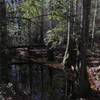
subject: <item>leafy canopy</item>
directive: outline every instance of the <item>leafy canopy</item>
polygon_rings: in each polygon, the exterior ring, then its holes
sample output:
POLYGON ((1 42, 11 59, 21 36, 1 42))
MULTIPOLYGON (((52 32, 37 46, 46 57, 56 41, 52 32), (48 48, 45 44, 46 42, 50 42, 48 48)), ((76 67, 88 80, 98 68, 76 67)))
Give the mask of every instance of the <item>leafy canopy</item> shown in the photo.
POLYGON ((51 4, 51 13, 50 11, 51 15, 48 16, 50 17, 48 17, 51 22, 55 23, 54 27, 53 27, 49 30, 47 31, 47 35, 45 39, 47 41, 44 43, 48 44, 52 42, 52 47, 56 47, 58 45, 62 43, 66 36, 65 35, 67 34, 65 34, 67 30, 67 22, 66 15, 68 8, 68 2, 65 1, 67 0, 55 0, 50 2, 51 4))
POLYGON ((20 12, 21 12, 23 17, 28 18, 33 18, 33 17, 41 15, 41 14, 42 10, 41 12, 42 8, 42 4, 46 2, 42 2, 45 0, 25 0, 19 7, 20 12))

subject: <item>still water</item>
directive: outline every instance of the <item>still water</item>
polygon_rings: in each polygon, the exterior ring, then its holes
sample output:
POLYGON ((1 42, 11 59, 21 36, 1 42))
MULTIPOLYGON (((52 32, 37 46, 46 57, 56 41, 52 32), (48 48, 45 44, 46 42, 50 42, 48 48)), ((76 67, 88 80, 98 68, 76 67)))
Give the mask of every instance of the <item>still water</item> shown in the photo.
POLYGON ((37 64, 35 64, 31 65, 31 72, 30 70, 30 66, 26 64, 23 64, 19 65, 12 65, 10 71, 11 69, 10 74, 10 81, 15 84, 16 84, 17 89, 21 91, 22 92, 27 95, 31 95, 32 99, 33 100, 64 100, 64 96, 65 96, 64 92, 64 88, 65 84, 64 74, 62 70, 53 69, 46 67, 48 66, 44 66, 37 64))

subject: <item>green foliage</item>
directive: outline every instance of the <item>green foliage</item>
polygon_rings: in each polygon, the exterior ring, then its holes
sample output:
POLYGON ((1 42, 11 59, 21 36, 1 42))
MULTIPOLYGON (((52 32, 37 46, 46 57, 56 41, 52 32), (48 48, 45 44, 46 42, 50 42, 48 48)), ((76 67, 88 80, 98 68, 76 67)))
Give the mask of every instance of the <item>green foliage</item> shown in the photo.
POLYGON ((62 21, 66 19, 65 13, 66 14, 68 7, 68 2, 65 1, 67 0, 56 0, 52 2, 51 3, 51 15, 49 17, 50 20, 53 20, 62 21))
POLYGON ((21 12, 23 17, 27 18, 31 18, 36 16, 41 15, 41 5, 42 1, 40 0, 25 0, 19 7, 19 11, 21 12))
POLYGON ((14 9, 14 5, 13 8, 11 4, 10 6, 7 2, 6 4, 6 10, 7 14, 9 14, 13 16, 16 16, 17 14, 17 5, 14 9))
POLYGON ((69 0, 66 3, 66 0, 47 0, 49 1, 45 0, 26 0, 19 6, 19 10, 22 14, 21 15, 26 18, 32 18, 36 16, 42 15, 43 14, 42 10, 44 9, 44 14, 45 13, 48 13, 46 12, 45 11, 45 9, 48 9, 48 7, 50 10, 51 15, 48 16, 48 24, 51 20, 52 23, 52 20, 55 25, 56 26, 52 28, 46 32, 46 36, 44 40, 45 40, 46 45, 49 45, 47 44, 52 43, 52 47, 56 47, 57 45, 61 44, 64 38, 65 38, 64 35, 65 37, 64 33, 66 33, 67 29, 67 22, 66 15, 68 7, 68 2, 69 0), (51 7, 49 8, 49 5, 51 7))
POLYGON ((50 42, 51 43, 53 48, 54 48, 58 45, 59 45, 63 42, 64 38, 64 34, 62 34, 66 32, 66 29, 64 23, 63 23, 61 27, 61 23, 59 23, 58 26, 55 27, 50 30, 48 30, 46 36, 44 40, 47 46, 50 42))
POLYGON ((48 16, 49 20, 54 23, 55 23, 55 27, 54 27, 51 29, 47 31, 47 34, 45 39, 46 43, 45 41, 46 44, 52 43, 52 47, 56 47, 56 46, 61 44, 63 41, 65 37, 65 34, 67 30, 67 22, 66 15, 68 8, 68 2, 65 1, 67 0, 57 0, 49 2, 51 3, 51 15, 48 16))
POLYGON ((50 21, 51 20, 58 21, 65 20, 65 16, 61 13, 63 12, 56 11, 52 11, 52 15, 49 16, 50 21))

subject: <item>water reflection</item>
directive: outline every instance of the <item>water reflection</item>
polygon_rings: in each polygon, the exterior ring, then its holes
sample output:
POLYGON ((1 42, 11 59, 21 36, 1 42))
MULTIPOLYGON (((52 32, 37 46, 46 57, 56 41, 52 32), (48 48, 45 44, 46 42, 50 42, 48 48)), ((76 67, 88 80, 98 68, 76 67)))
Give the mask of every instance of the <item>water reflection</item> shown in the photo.
POLYGON ((23 65, 12 65, 11 68, 11 77, 12 75, 11 79, 13 83, 14 82, 17 84, 17 88, 21 90, 24 94, 29 95, 30 95, 30 91, 32 91, 31 95, 32 95, 33 100, 54 100, 52 99, 58 100, 62 100, 64 97, 64 75, 63 71, 57 70, 52 70, 53 72, 52 87, 50 83, 51 79, 50 81, 49 71, 48 67, 39 65, 37 64, 32 65, 32 78, 30 81, 30 71, 29 73, 30 69, 29 71, 30 66, 26 64, 21 64, 23 65), (30 88, 30 83, 32 84, 32 88, 30 88), (41 75, 43 76, 43 80, 41 79, 41 75), (43 72, 40 71, 42 71, 41 68, 41 67, 43 68, 43 72))

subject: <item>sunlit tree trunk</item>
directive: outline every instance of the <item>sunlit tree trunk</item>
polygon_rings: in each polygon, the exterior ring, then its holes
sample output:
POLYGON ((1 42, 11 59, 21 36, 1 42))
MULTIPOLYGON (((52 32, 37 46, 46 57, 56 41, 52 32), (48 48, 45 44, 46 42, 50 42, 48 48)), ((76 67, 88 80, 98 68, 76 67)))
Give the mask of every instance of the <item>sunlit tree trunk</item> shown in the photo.
POLYGON ((93 44, 94 40, 93 42, 94 38, 95 28, 95 22, 97 14, 97 12, 98 0, 95 0, 95 5, 93 18, 93 22, 92 33, 92 46, 93 44))
POLYGON ((67 42, 66 49, 63 60, 64 67, 65 79, 65 100, 67 100, 68 95, 67 94, 67 87, 68 89, 67 84, 68 84, 67 77, 67 70, 66 72, 67 66, 65 66, 67 62, 67 60, 69 56, 68 49, 69 49, 69 45, 70 33, 70 22, 68 20, 68 28, 67 26, 68 30, 67 33, 68 31, 67 36, 67 42))
POLYGON ((67 40, 66 49, 63 59, 62 63, 64 64, 64 68, 65 78, 65 100, 67 100, 69 95, 68 94, 68 84, 67 75, 68 71, 67 73, 67 67, 69 67, 65 65, 68 63, 67 61, 69 57, 69 51, 68 53, 70 39, 71 27, 70 17, 69 19, 71 8, 70 10, 71 5, 71 1, 67 3, 69 3, 68 11, 69 15, 67 16, 66 14, 67 26, 67 40))

